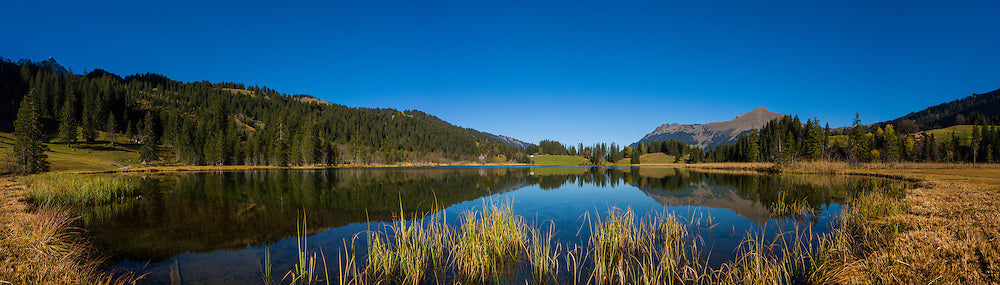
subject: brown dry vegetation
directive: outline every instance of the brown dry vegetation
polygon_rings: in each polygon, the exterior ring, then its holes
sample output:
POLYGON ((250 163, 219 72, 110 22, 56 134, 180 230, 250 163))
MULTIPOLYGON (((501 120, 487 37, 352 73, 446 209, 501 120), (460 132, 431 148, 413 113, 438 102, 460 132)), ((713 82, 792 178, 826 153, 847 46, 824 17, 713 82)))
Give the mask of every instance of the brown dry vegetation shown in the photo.
MULTIPOLYGON (((848 165, 844 163, 817 162, 792 164, 781 170, 787 173, 821 173, 878 176, 904 179, 916 182, 901 201, 886 201, 907 207, 900 213, 872 216, 866 221, 859 221, 858 228, 879 235, 882 241, 866 240, 855 241, 855 254, 842 254, 840 265, 835 269, 836 283, 857 284, 1000 284, 1000 198, 1000 166, 993 164, 978 165, 964 164, 917 163, 848 165)), ((727 169, 772 169, 767 164, 718 164, 698 165, 694 168, 727 169)))
POLYGON ((12 181, 9 177, 0 177, 0 223, 2 231, 0 235, 0 284, 128 284, 142 278, 132 273, 104 273, 99 270, 102 261, 91 251, 82 234, 84 232, 73 225, 77 218, 68 209, 56 206, 34 206, 24 201, 25 184, 12 181))

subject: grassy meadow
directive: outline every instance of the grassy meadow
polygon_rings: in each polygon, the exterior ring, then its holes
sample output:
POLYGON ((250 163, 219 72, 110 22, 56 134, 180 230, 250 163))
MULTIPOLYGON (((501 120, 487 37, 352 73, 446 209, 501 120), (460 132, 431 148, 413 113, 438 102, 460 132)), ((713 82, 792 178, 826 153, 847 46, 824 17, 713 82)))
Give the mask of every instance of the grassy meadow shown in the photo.
MULTIPOLYGON (((970 139, 972 135, 973 125, 957 125, 949 127, 924 131, 924 134, 929 135, 934 135, 939 142, 942 140, 947 140, 951 138, 952 133, 955 133, 960 139, 965 140, 970 139)), ((830 144, 835 144, 846 145, 848 140, 848 135, 835 135, 830 137, 830 144)), ((995 128, 999 126, 991 126, 995 128)))
POLYGON ((536 165, 588 165, 589 161, 581 156, 559 155, 536 155, 531 158, 532 163, 536 165))
MULTIPOLYGON (((138 154, 135 147, 118 144, 112 146, 106 141, 91 143, 78 143, 70 147, 60 143, 44 143, 50 150, 45 152, 50 164, 50 171, 107 171, 130 165, 138 164, 138 154)), ((14 136, 9 133, 0 133, 0 153, 8 153, 12 152, 14 136)))
POLYGON ((960 139, 966 140, 971 138, 974 125, 957 125, 944 128, 925 131, 924 133, 929 135, 933 134, 937 139, 950 139, 952 134, 955 133, 960 139))

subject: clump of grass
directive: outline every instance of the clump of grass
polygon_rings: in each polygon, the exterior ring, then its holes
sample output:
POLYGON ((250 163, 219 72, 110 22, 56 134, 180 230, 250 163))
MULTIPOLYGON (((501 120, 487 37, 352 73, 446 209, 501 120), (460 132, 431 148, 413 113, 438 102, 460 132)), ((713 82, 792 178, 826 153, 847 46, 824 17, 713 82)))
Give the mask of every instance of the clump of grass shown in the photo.
POLYGON ((136 182, 126 176, 120 176, 61 173, 46 173, 19 178, 19 182, 27 183, 28 187, 26 192, 27 196, 42 204, 48 204, 56 202, 74 205, 90 205, 107 203, 133 194, 136 189, 136 182))
POLYGON ((772 217, 793 216, 807 214, 815 214, 815 210, 811 206, 806 198, 794 199, 788 197, 788 191, 781 191, 777 200, 771 204, 770 211, 772 217))
POLYGON ((673 215, 655 215, 636 219, 635 213, 630 208, 622 209, 611 207, 603 219, 599 217, 591 226, 590 248, 593 265, 591 279, 600 284, 612 283, 621 284, 672 284, 692 279, 692 275, 698 275, 699 267, 695 246, 688 246, 689 237, 686 226, 680 224, 673 215))
MULTIPOLYGON (((444 219, 443 215, 432 215, 426 222, 413 215, 409 221, 401 216, 398 222, 394 223, 387 228, 392 235, 379 231, 366 231, 368 240, 367 247, 368 257, 366 266, 363 273, 358 271, 352 259, 342 259, 342 273, 352 274, 357 277, 341 278, 342 283, 352 280, 356 282, 375 283, 392 283, 419 284, 425 281, 429 269, 433 268, 437 270, 445 267, 445 258, 446 250, 450 245, 451 232, 444 219)), ((345 243, 345 251, 349 250, 345 243)))
POLYGON ((458 270, 462 277, 478 282, 497 281, 508 276, 518 262, 525 239, 523 217, 515 215, 509 203, 491 204, 484 204, 481 211, 469 213, 466 215, 456 242, 454 249, 456 257, 455 261, 458 270))
POLYGON ((137 281, 143 279, 145 275, 130 271, 101 273, 99 269, 102 260, 93 258, 93 253, 88 251, 88 245, 82 237, 82 230, 73 226, 77 218, 71 214, 69 209, 61 207, 41 207, 32 212, 21 212, 17 209, 10 209, 14 203, 3 203, 3 210, 0 216, 3 226, 0 232, 0 279, 1 283, 12 284, 133 284, 137 281))
POLYGON ((526 249, 528 260, 531 266, 532 276, 536 284, 543 284, 558 280, 558 253, 561 249, 561 245, 553 241, 555 231, 553 223, 546 231, 542 231, 534 227, 529 227, 529 231, 531 238, 529 245, 526 249))
POLYGON ((600 283, 608 283, 615 280, 624 281, 630 277, 630 268, 628 262, 632 254, 636 253, 642 242, 641 230, 635 220, 635 214, 630 208, 622 211, 616 208, 609 209, 605 218, 597 217, 595 222, 592 226, 590 245, 593 253, 594 273, 595 279, 600 283))

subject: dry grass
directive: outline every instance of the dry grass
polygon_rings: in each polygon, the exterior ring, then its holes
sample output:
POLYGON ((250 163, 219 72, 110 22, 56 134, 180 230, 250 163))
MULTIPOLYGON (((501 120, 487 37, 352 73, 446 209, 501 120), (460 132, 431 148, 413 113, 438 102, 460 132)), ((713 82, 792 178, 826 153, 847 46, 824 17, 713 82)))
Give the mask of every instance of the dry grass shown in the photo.
MULTIPOLYGON (((787 173, 819 173, 876 176, 902 179, 915 182, 915 187, 908 189, 903 199, 872 195, 856 198, 854 209, 849 209, 841 219, 842 227, 837 236, 831 237, 827 247, 836 250, 830 258, 840 259, 828 270, 827 279, 833 283, 852 284, 1000 284, 1000 222, 1000 164, 901 163, 889 164, 882 163, 853 165, 834 162, 793 163, 782 170, 787 173)), ((737 163, 715 165, 721 169, 760 168, 760 164, 745 165, 737 163)))
POLYGON ((34 207, 22 201, 26 186, 6 178, 0 178, 0 222, 3 226, 0 235, 0 283, 27 284, 131 284, 145 277, 132 272, 104 273, 99 270, 102 260, 95 257, 82 235, 83 231, 74 226, 76 219, 68 209, 56 206, 34 207))

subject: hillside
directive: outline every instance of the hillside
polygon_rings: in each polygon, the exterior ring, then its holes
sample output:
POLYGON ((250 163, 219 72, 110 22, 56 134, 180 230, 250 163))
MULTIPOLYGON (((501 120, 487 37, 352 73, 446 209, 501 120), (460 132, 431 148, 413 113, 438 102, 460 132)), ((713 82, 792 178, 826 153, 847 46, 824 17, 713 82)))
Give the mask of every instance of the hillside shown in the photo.
POLYGON ((765 107, 761 106, 747 113, 738 116, 732 120, 721 122, 715 122, 703 124, 665 124, 658 127, 643 137, 640 142, 660 141, 670 139, 676 140, 704 148, 714 145, 730 143, 743 132, 753 129, 758 129, 771 120, 787 115, 768 111, 765 107))
POLYGON ((22 60, 17 63, 0 57, 0 132, 12 132, 15 115, 24 97, 31 92, 47 142, 63 142, 69 131, 75 134, 73 141, 93 142, 98 134, 110 131, 127 140, 142 144, 150 138, 160 147, 165 147, 170 155, 156 155, 153 161, 194 165, 267 165, 356 164, 407 162, 442 162, 460 160, 475 160, 482 155, 528 161, 521 149, 528 144, 515 139, 457 126, 421 111, 374 108, 354 108, 321 100, 309 95, 287 95, 265 87, 225 82, 179 82, 153 72, 122 77, 98 68, 85 75, 76 75, 51 58, 41 62, 22 60))
POLYGON ((881 123, 876 125, 883 125, 887 123, 891 123, 897 126, 904 121, 908 120, 914 122, 920 130, 926 130, 939 129, 955 125, 974 124, 977 117, 994 121, 1000 120, 1000 89, 982 94, 974 94, 965 98, 929 107, 923 110, 911 113, 899 118, 886 122, 881 123))

